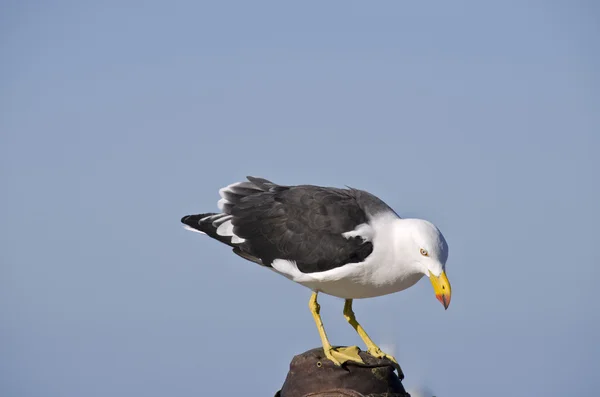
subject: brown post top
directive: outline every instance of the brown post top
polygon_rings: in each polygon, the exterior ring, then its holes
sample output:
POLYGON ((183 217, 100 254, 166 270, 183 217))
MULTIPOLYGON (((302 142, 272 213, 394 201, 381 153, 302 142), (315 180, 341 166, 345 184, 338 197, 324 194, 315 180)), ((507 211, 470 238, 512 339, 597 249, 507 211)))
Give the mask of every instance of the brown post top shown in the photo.
POLYGON ((331 397, 338 396, 361 397, 411 397, 406 392, 401 382, 404 377, 400 367, 388 359, 378 359, 363 351, 359 353, 365 364, 349 362, 340 367, 325 358, 322 348, 315 348, 294 357, 290 365, 290 369, 281 390, 276 393, 275 397, 331 397))

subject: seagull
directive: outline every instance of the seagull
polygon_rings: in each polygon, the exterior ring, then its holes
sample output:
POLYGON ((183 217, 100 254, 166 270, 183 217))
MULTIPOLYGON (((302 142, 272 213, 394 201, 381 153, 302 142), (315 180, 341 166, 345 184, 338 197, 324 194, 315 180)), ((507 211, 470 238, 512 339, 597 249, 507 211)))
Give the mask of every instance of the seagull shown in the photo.
POLYGON ((262 178, 249 176, 246 181, 234 183, 219 190, 218 212, 184 216, 181 221, 186 229, 204 234, 230 247, 238 256, 267 268, 312 290, 309 307, 317 327, 325 356, 338 366, 350 361, 362 363, 358 347, 333 347, 328 340, 320 315, 320 306, 316 297, 322 293, 345 299, 343 315, 365 343, 368 353, 377 358, 386 358, 397 364, 394 357, 383 352, 372 340, 356 319, 352 306, 353 300, 375 297, 399 292, 413 286, 425 275, 429 278, 437 298, 447 310, 451 297, 451 287, 445 272, 445 267, 448 256, 448 244, 438 228, 427 220, 402 218, 384 202, 369 192, 352 188, 337 188, 308 185, 283 186, 262 178))

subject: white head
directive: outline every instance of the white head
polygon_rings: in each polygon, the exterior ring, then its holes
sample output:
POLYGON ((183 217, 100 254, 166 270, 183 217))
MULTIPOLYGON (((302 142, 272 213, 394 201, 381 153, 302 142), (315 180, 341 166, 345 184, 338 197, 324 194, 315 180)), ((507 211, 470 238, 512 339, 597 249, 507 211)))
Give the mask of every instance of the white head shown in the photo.
POLYGON ((451 287, 445 273, 445 267, 448 256, 448 245, 444 237, 438 228, 430 222, 419 219, 400 219, 398 222, 397 233, 397 237, 401 243, 401 252, 404 257, 408 259, 410 266, 429 277, 434 289, 437 298, 444 306, 446 310, 449 305, 451 296, 451 287))

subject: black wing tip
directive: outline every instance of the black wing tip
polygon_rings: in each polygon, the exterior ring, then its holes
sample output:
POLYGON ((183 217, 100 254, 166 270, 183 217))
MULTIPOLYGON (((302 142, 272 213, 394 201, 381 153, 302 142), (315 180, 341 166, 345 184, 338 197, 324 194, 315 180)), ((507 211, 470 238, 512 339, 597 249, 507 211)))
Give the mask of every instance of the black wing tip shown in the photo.
POLYGON ((251 182, 254 183, 260 183, 266 181, 266 179, 260 177, 252 176, 246 176, 246 179, 251 182))
POLYGON ((276 184, 271 181, 261 177, 251 176, 247 176, 246 179, 253 183, 264 184, 270 184, 274 185, 276 184))
POLYGON ((203 218, 213 215, 215 215, 215 213, 207 213, 203 214, 187 215, 181 218, 181 223, 188 225, 193 227, 198 226, 200 220, 203 218))

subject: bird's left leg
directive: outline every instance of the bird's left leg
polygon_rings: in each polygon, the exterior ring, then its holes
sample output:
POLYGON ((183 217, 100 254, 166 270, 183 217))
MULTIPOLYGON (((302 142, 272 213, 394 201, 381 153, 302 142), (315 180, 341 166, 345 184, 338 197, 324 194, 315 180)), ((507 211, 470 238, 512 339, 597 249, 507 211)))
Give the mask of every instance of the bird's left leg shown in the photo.
POLYGON ((343 312, 344 316, 348 322, 355 330, 364 342, 366 344, 368 353, 377 358, 386 358, 392 361, 397 364, 397 362, 394 357, 383 352, 371 339, 360 324, 356 321, 355 315, 352 309, 352 299, 346 299, 343 312))
POLYGON ((332 347, 327 337, 320 315, 320 306, 317 301, 317 297, 318 293, 315 291, 312 295, 309 302, 309 307, 315 321, 322 343, 323 349, 325 356, 335 364, 340 366, 346 362, 351 361, 362 363, 364 363, 358 352, 360 351, 357 346, 347 347, 338 347, 336 348, 332 347))

